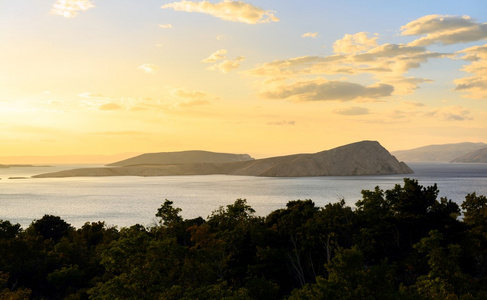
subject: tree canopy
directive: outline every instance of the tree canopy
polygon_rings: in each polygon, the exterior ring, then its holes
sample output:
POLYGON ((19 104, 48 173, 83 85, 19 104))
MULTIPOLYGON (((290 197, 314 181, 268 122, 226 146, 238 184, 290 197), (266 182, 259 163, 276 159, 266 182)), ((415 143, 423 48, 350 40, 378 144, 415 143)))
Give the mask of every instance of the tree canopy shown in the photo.
POLYGON ((320 207, 311 200, 295 200, 265 216, 258 216, 245 199, 238 199, 232 204, 219 207, 207 218, 184 219, 172 201, 166 199, 155 214, 159 221, 156 225, 148 227, 137 224, 119 229, 100 222, 87 223, 77 230, 59 217, 48 215, 34 221, 25 229, 6 220, 0 220, 0 299, 294 299, 487 299, 487 197, 469 193, 460 206, 446 198, 438 198, 438 186, 423 187, 416 180, 404 179, 404 184, 385 191, 379 188, 362 191, 362 197, 352 208, 343 200, 320 207))

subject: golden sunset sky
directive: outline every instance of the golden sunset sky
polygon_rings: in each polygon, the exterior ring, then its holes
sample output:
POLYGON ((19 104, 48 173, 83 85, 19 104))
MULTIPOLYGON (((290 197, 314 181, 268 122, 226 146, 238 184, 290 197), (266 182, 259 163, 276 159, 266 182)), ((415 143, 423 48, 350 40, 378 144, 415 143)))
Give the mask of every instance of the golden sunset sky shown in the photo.
POLYGON ((0 0, 0 156, 110 155, 114 154, 198 150, 249 154, 256 158, 287 154, 316 152, 363 140, 377 140, 390 151, 415 148, 425 145, 464 142, 487 142, 487 1, 380 1, 266 0, 244 1, 216 0, 206 1, 100 0, 0 0))

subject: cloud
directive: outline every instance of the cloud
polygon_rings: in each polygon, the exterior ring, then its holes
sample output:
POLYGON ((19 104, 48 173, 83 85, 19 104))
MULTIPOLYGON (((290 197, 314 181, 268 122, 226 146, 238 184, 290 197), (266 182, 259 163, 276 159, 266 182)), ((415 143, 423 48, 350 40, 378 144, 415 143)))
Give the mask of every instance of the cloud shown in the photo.
POLYGON ((315 33, 310 32, 306 33, 300 36, 304 38, 309 37, 315 39, 318 37, 318 32, 313 32, 315 33))
POLYGON ((223 73, 227 73, 240 67, 240 62, 244 60, 245 59, 244 56, 240 56, 233 60, 225 60, 222 62, 209 67, 208 69, 211 70, 218 70, 223 73))
POLYGON ((468 16, 431 15, 427 15, 411 22, 401 27, 401 34, 405 36, 416 35, 426 35, 410 43, 411 46, 424 46, 437 43, 447 45, 451 44, 471 42, 481 40, 487 38, 487 23, 479 23, 468 16))
POLYGON ((293 58, 285 60, 278 60, 264 64, 246 72, 251 75, 264 76, 279 76, 277 77, 316 74, 346 74, 353 75, 362 73, 377 74, 383 74, 387 73, 391 76, 399 76, 412 68, 416 68, 420 67, 421 63, 427 62, 429 58, 438 58, 446 55, 442 53, 432 52, 427 51, 425 47, 415 47, 399 44, 385 44, 357 53, 352 49, 342 51, 353 51, 353 54, 336 54, 328 56, 305 56, 293 58))
POLYGON ((95 94, 88 92, 83 92, 85 93, 81 93, 77 95, 78 97, 91 99, 95 99, 106 98, 104 95, 100 94, 95 94))
MULTIPOLYGON (((372 48, 364 53, 358 54, 354 56, 354 60, 363 62, 376 60, 379 58, 388 58, 402 56, 411 57, 415 57, 418 55, 423 55, 427 53, 425 47, 412 46, 400 44, 385 44, 372 48)), ((441 54, 435 53, 436 56, 441 54)))
POLYGON ((212 3, 208 1, 195 2, 193 1, 182 0, 182 1, 166 4, 162 6, 163 9, 167 8, 171 8, 177 11, 194 12, 205 13, 224 20, 236 22, 240 22, 250 24, 276 22, 280 20, 275 16, 273 11, 266 11, 260 8, 244 2, 242 1, 236 1, 224 0, 218 3, 212 3))
MULTIPOLYGON (((343 45, 346 49, 340 51, 353 52, 350 54, 337 54, 326 56, 305 56, 293 58, 285 60, 278 60, 263 64, 244 73, 255 76, 261 76, 270 77, 266 82, 271 82, 296 77, 315 75, 335 75, 339 74, 348 75, 370 74, 375 78, 377 84, 382 84, 391 85, 395 87, 394 91, 395 95, 412 93, 420 84, 432 82, 431 80, 426 78, 407 77, 403 75, 413 68, 419 68, 421 64, 426 62, 431 58, 437 58, 445 56, 445 54, 427 51, 425 47, 415 47, 399 44, 384 44, 373 48, 362 46, 354 49, 343 45), (355 52, 359 49, 367 49, 360 52, 355 52)), ((372 46, 372 42, 368 44, 372 46)))
POLYGON ((342 39, 336 41, 333 46, 334 52, 337 53, 351 54, 364 51, 373 48, 377 46, 378 35, 376 33, 373 37, 369 37, 369 33, 365 32, 361 32, 352 35, 347 33, 342 39))
POLYGON ((454 81, 456 85, 455 91, 464 92, 466 97, 477 99, 487 99, 487 44, 484 45, 471 47, 457 52, 458 57, 472 63, 468 65, 465 65, 462 69, 462 71, 473 74, 473 76, 457 79, 454 81))
POLYGON ((163 28, 172 28, 173 27, 172 24, 159 24, 158 27, 163 28))
POLYGON ((331 100, 346 101, 363 98, 368 99, 375 99, 390 96, 394 90, 393 86, 384 84, 380 84, 375 86, 368 86, 368 87, 355 83, 339 81, 330 81, 323 79, 318 79, 314 80, 297 82, 292 84, 278 86, 272 90, 261 93, 261 97, 272 99, 293 99, 301 101, 329 101, 331 100))
POLYGON ((431 83, 434 81, 429 79, 423 78, 412 77, 396 76, 390 76, 384 75, 386 76, 377 76, 381 79, 380 83, 388 84, 394 86, 394 94, 399 95, 404 95, 413 93, 417 89, 418 89, 420 84, 425 83, 431 83))
POLYGON ((171 95, 173 96, 173 103, 172 108, 185 108, 192 107, 196 106, 209 105, 211 96, 206 93, 198 91, 193 91, 181 88, 178 88, 171 91, 171 95))
POLYGON ((440 120, 447 121, 460 121, 473 120, 473 119, 470 115, 470 111, 467 110, 460 106, 451 106, 447 107, 443 107, 429 112, 425 114, 426 116, 431 117, 439 118, 440 120))
POLYGON ((414 108, 425 107, 426 105, 422 103, 408 101, 404 101, 402 102, 406 107, 410 108, 414 108))
POLYGON ((291 125, 291 126, 295 125, 295 121, 278 121, 276 122, 268 122, 267 125, 276 125, 276 126, 291 125))
POLYGON ((67 18, 72 18, 79 14, 80 11, 86 11, 96 6, 89 0, 57 0, 54 4, 51 10, 51 14, 59 15, 63 16, 67 18))
MULTIPOLYGON (((258 65, 252 69, 245 71, 246 75, 265 77, 262 89, 269 95, 270 91, 278 92, 271 87, 280 81, 280 89, 286 86, 281 82, 288 82, 287 87, 296 87, 305 80, 309 80, 313 76, 335 76, 334 80, 339 75, 350 77, 351 76, 368 75, 374 82, 367 87, 378 86, 387 87, 392 90, 394 95, 402 95, 411 94, 423 84, 434 82, 430 79, 412 76, 407 74, 413 69, 419 68, 431 59, 453 57, 451 53, 434 52, 427 49, 428 43, 416 42, 406 44, 396 43, 379 44, 379 35, 365 32, 361 32, 353 34, 347 34, 333 44, 334 54, 322 56, 304 56, 272 61, 258 65)), ((443 19, 437 16, 426 16, 406 25, 401 28, 403 35, 432 34, 441 33, 445 38, 443 42, 447 43, 446 37, 450 30, 462 30, 466 28, 473 32, 475 28, 483 30, 485 24, 480 24, 467 17, 454 17, 443 19)), ((471 66, 464 67, 463 71, 472 73, 472 77, 464 78, 457 81, 457 89, 466 92, 471 97, 486 97, 487 83, 481 78, 487 78, 482 72, 485 68, 483 57, 475 53, 483 49, 477 48, 462 54, 464 59, 472 61, 471 66)))
POLYGON ((147 73, 155 73, 158 69, 159 71, 159 66, 152 64, 144 64, 138 67, 138 69, 140 69, 147 73))
POLYGON ((197 91, 189 91, 185 89, 179 88, 177 89, 175 89, 170 93, 174 96, 181 98, 185 98, 195 100, 199 100, 204 99, 209 97, 209 95, 203 92, 197 91))
POLYGON ((346 57, 342 55, 332 55, 323 57, 319 56, 305 56, 287 59, 285 60, 277 60, 267 63, 265 63, 253 69, 246 72, 247 74, 257 76, 284 77, 308 74, 332 74, 343 73, 350 74, 354 72, 350 66, 340 65, 345 61, 346 57))
POLYGON ((225 58, 225 54, 227 54, 227 50, 225 49, 221 49, 213 53, 208 57, 205 59, 201 61, 204 63, 211 63, 216 61, 221 60, 225 58))
POLYGON ((121 109, 121 106, 119 104, 110 102, 112 103, 106 103, 99 106, 99 110, 105 111, 109 111, 121 109))
POLYGON ((350 107, 342 109, 337 109, 333 111, 335 113, 341 115, 351 116, 364 115, 370 114, 370 113, 369 109, 362 107, 350 107))
POLYGON ((145 135, 146 133, 147 132, 135 131, 103 131, 101 132, 93 132, 93 134, 100 135, 121 136, 132 136, 145 135))

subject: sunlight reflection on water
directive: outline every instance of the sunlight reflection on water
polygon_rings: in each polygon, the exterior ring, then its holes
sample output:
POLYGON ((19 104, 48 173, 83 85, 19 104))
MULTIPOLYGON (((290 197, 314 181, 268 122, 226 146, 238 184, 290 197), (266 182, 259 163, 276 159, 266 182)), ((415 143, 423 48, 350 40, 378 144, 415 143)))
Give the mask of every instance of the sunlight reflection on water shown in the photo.
MULTIPOLYGON (((173 201, 175 206, 182 208, 183 218, 207 217, 220 206, 231 204, 238 198, 245 198, 258 215, 265 215, 276 209, 283 208, 289 200, 311 199, 319 206, 345 199, 347 204, 351 206, 361 198, 361 189, 373 189, 376 185, 385 190, 402 183, 404 177, 417 178, 420 184, 427 186, 437 183, 440 190, 440 196, 445 196, 460 204, 467 193, 476 192, 487 196, 487 164, 409 163, 415 174, 405 175, 368 176, 352 177, 347 176, 339 177, 275 178, 217 175, 201 176, 135 177, 92 177, 12 180, 6 179, 11 176, 28 176, 48 171, 24 167, 22 170, 0 170, 0 219, 19 223, 25 228, 35 219, 39 219, 45 214, 58 215, 77 228, 86 222, 103 221, 110 225, 127 226, 137 224, 154 225, 157 208, 167 199, 173 201)), ((63 166, 54 169, 67 168, 63 166)))

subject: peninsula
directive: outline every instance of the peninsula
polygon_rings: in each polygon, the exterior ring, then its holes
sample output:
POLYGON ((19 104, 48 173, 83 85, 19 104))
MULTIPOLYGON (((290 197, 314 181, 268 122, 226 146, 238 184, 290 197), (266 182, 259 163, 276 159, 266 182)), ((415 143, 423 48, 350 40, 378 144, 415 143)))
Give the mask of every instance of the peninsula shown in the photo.
MULTIPOLYGON (((183 154, 147 154, 134 158, 112 164, 108 167, 76 169, 36 175, 35 178, 72 177, 93 176, 163 176, 186 175, 208 175, 217 174, 274 177, 338 176, 378 175, 399 174, 409 174, 414 172, 405 163, 400 162, 376 141, 362 141, 329 150, 311 154, 300 154, 260 159, 252 159, 249 155, 235 154, 222 154, 226 158, 232 160, 225 162, 183 159, 183 154), (168 155, 179 156, 180 160, 173 162, 160 158, 168 155)), ((198 156, 216 157, 213 152, 207 153, 203 151, 188 151, 189 154, 198 156)))

